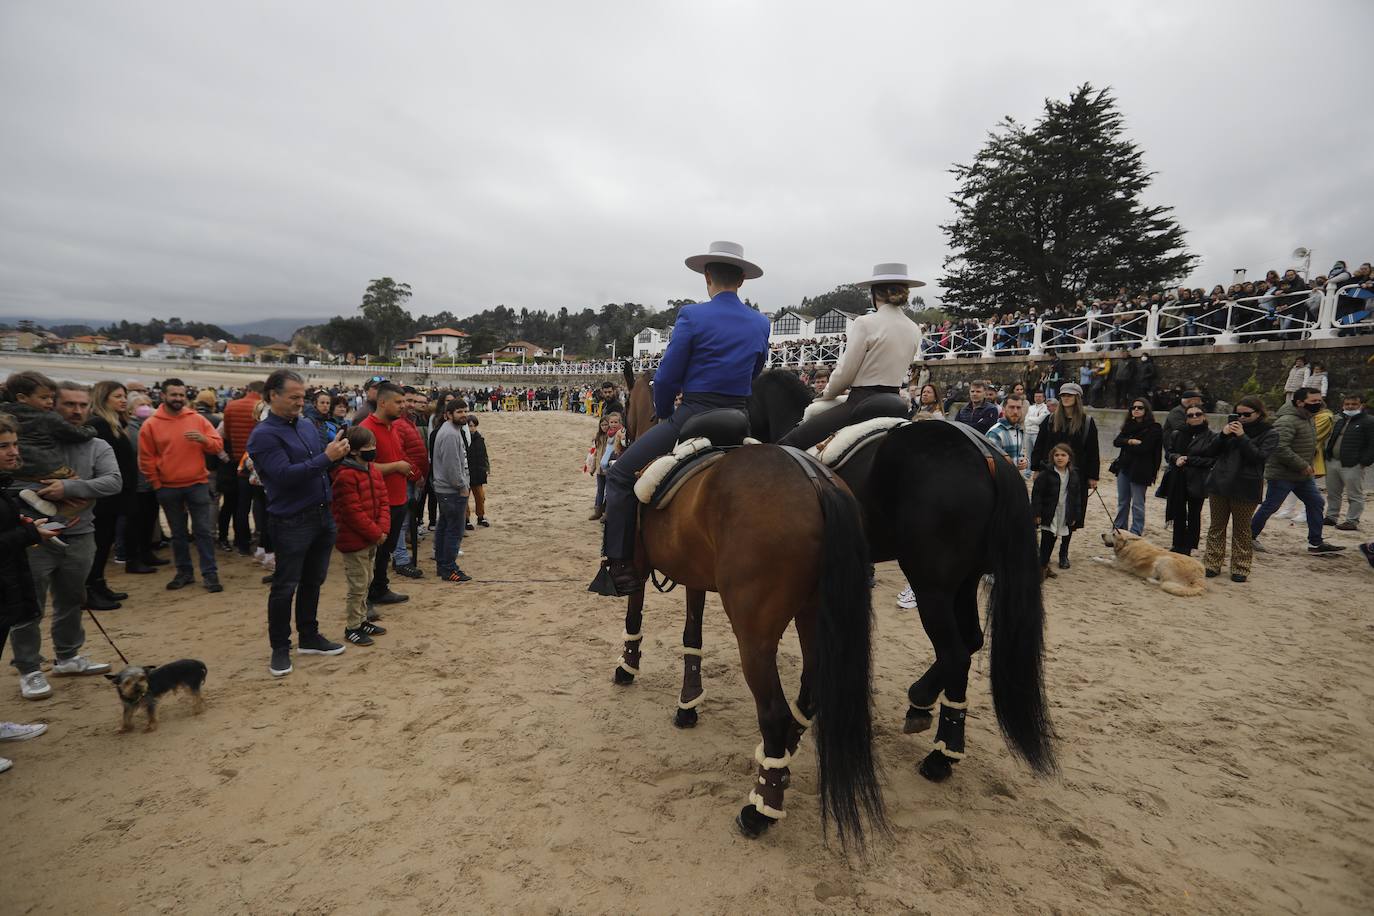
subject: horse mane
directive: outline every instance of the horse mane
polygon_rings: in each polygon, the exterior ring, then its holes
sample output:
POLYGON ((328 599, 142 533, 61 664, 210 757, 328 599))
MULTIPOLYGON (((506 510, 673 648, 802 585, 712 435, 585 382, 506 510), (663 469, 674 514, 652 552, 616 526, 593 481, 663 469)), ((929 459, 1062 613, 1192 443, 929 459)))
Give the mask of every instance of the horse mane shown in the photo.
POLYGON ((805 407, 813 401, 815 396, 811 389, 796 375, 786 369, 774 369, 762 373, 754 380, 752 394, 749 400, 749 411, 754 435, 762 438, 766 441, 775 441, 791 429, 800 420, 805 407))
POLYGON ((814 392, 794 373, 785 369, 772 369, 761 373, 755 380, 754 385, 755 391, 759 391, 761 386, 765 390, 771 387, 778 389, 779 393, 794 399, 808 403, 814 400, 814 392))

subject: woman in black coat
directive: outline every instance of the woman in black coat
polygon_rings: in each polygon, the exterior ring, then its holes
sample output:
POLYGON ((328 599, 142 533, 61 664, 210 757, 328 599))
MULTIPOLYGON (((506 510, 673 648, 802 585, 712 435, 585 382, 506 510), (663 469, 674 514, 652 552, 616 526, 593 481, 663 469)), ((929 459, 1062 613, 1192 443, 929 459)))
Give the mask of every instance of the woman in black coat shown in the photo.
POLYGON ((32 522, 22 520, 32 511, 11 496, 8 487, 11 481, 11 474, 19 468, 21 461, 18 443, 18 425, 11 415, 0 414, 0 652, 3 652, 10 628, 38 619, 41 614, 27 556, 27 548, 40 542, 44 536, 32 522))
POLYGON ((1174 432, 1167 446, 1166 460, 1175 471, 1170 477, 1166 508, 1166 519, 1173 522, 1172 552, 1188 555, 1199 545, 1201 511, 1206 495, 1206 480, 1215 460, 1209 451, 1216 434, 1209 429, 1205 412, 1199 407, 1191 407, 1186 410, 1184 427, 1174 432))
MULTIPOLYGON (((119 493, 98 500, 95 509, 95 555, 86 580, 87 606, 93 610, 112 610, 120 607, 120 602, 128 597, 127 593, 112 591, 105 580, 106 565, 115 540, 119 519, 123 517, 128 531, 138 486, 138 466, 128 428, 127 414, 128 406, 127 390, 122 384, 112 381, 101 381, 92 386, 90 426, 96 430, 97 436, 111 446, 122 478, 122 487, 119 493)), ((135 563, 133 571, 154 571, 149 567, 140 567, 135 563)), ((126 551, 126 572, 129 558, 126 551)))
POLYGON ((1050 457, 1050 451, 1056 444, 1065 443, 1071 447, 1078 476, 1077 484, 1079 491, 1077 502, 1086 507, 1089 492, 1097 488, 1100 470, 1098 431, 1094 421, 1084 410, 1082 387, 1075 383, 1065 383, 1059 391, 1060 408, 1041 423, 1033 451, 1031 465, 1039 476, 1050 457))
POLYGON ((1161 462, 1163 433, 1160 424, 1155 421, 1148 402, 1139 396, 1132 401, 1127 417, 1113 444, 1121 450, 1111 468, 1117 480, 1117 512, 1114 523, 1117 529, 1128 530, 1138 536, 1143 534, 1145 523, 1145 506, 1146 488, 1154 482, 1161 462))
POLYGON ((1231 551, 1230 564, 1232 581, 1243 582, 1248 578, 1252 561, 1251 519, 1263 496, 1265 464, 1278 442, 1278 433, 1268 421, 1265 406, 1259 398, 1248 396, 1240 400, 1235 409, 1235 420, 1227 423, 1220 434, 1211 440, 1206 453, 1215 460, 1205 484, 1210 510, 1210 525, 1203 562, 1209 577, 1218 576, 1226 554, 1227 526, 1231 527, 1231 551))
MULTIPOLYGON (((491 527, 485 515, 486 497, 485 488, 489 477, 490 465, 485 439, 478 430, 479 420, 475 415, 469 415, 468 422, 471 439, 468 449, 468 462, 472 499, 468 502, 469 520, 475 507, 478 526, 491 527)), ((471 529, 472 525, 470 521, 467 526, 471 529)))

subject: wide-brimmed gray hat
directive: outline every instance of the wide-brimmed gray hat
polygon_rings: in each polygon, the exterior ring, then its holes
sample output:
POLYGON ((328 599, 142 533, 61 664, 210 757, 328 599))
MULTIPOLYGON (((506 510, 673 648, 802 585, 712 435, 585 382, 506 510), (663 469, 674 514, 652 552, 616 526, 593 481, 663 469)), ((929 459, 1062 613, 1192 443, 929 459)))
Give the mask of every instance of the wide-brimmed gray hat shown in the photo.
POLYGON ((869 279, 854 284, 861 288, 870 288, 877 285, 904 285, 910 288, 920 287, 926 285, 925 281, 909 278, 907 264, 893 262, 891 263, 881 263, 874 266, 873 276, 869 279))
POLYGON ((689 257, 685 261, 686 266, 695 272, 704 273, 705 266, 710 263, 723 263, 735 265, 743 269, 745 279, 757 279, 763 275, 762 268, 745 259, 742 245, 728 241, 714 241, 710 243, 708 253, 689 257))
POLYGON ((1068 383, 1061 386, 1058 390, 1058 395, 1071 394, 1082 398, 1083 392, 1081 386, 1075 383, 1068 383))

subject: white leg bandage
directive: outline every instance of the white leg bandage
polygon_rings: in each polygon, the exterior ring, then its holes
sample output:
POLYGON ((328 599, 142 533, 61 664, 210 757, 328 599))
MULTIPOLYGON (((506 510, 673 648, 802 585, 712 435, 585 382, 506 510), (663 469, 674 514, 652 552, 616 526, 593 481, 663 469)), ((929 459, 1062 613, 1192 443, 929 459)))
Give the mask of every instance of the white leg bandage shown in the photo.
POLYGON ((788 767, 792 759, 792 754, 786 751, 783 756, 779 758, 774 758, 766 757, 764 753, 764 745, 762 742, 756 747, 755 757, 757 764, 764 769, 783 769, 788 767))
POLYGON ((690 656, 703 657, 703 650, 701 649, 683 645, 682 652, 684 656, 690 656))
POLYGON ((755 790, 749 793, 748 799, 753 805, 756 811, 771 818, 780 820, 786 817, 786 812, 767 805, 759 794, 755 790))

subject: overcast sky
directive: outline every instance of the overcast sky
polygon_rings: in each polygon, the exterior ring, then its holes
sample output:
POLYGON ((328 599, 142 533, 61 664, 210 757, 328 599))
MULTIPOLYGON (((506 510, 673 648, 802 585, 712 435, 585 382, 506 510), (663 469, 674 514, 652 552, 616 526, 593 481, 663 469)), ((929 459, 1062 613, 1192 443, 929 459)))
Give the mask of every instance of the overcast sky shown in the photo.
POLYGON ((652 305, 705 291, 681 263, 713 239, 736 239, 766 272, 744 291, 769 311, 866 276, 875 261, 901 260, 934 282, 947 251, 939 225, 951 218, 949 163, 968 160, 1002 115, 1033 121, 1047 96, 1065 98, 1081 82, 1113 87, 1133 137, 1158 175, 1148 199, 1173 205, 1201 262, 1194 286, 1227 280, 1231 267, 1284 267, 1297 244, 1315 250, 1314 269, 1374 257, 1373 2, 900 3, 697 0, 691 3, 226 2, 41 2, 0 3, 0 313, 137 319, 176 316, 228 323, 353 312, 369 279, 386 274, 413 285, 412 313, 469 313, 495 305, 578 309, 618 300, 652 305))

